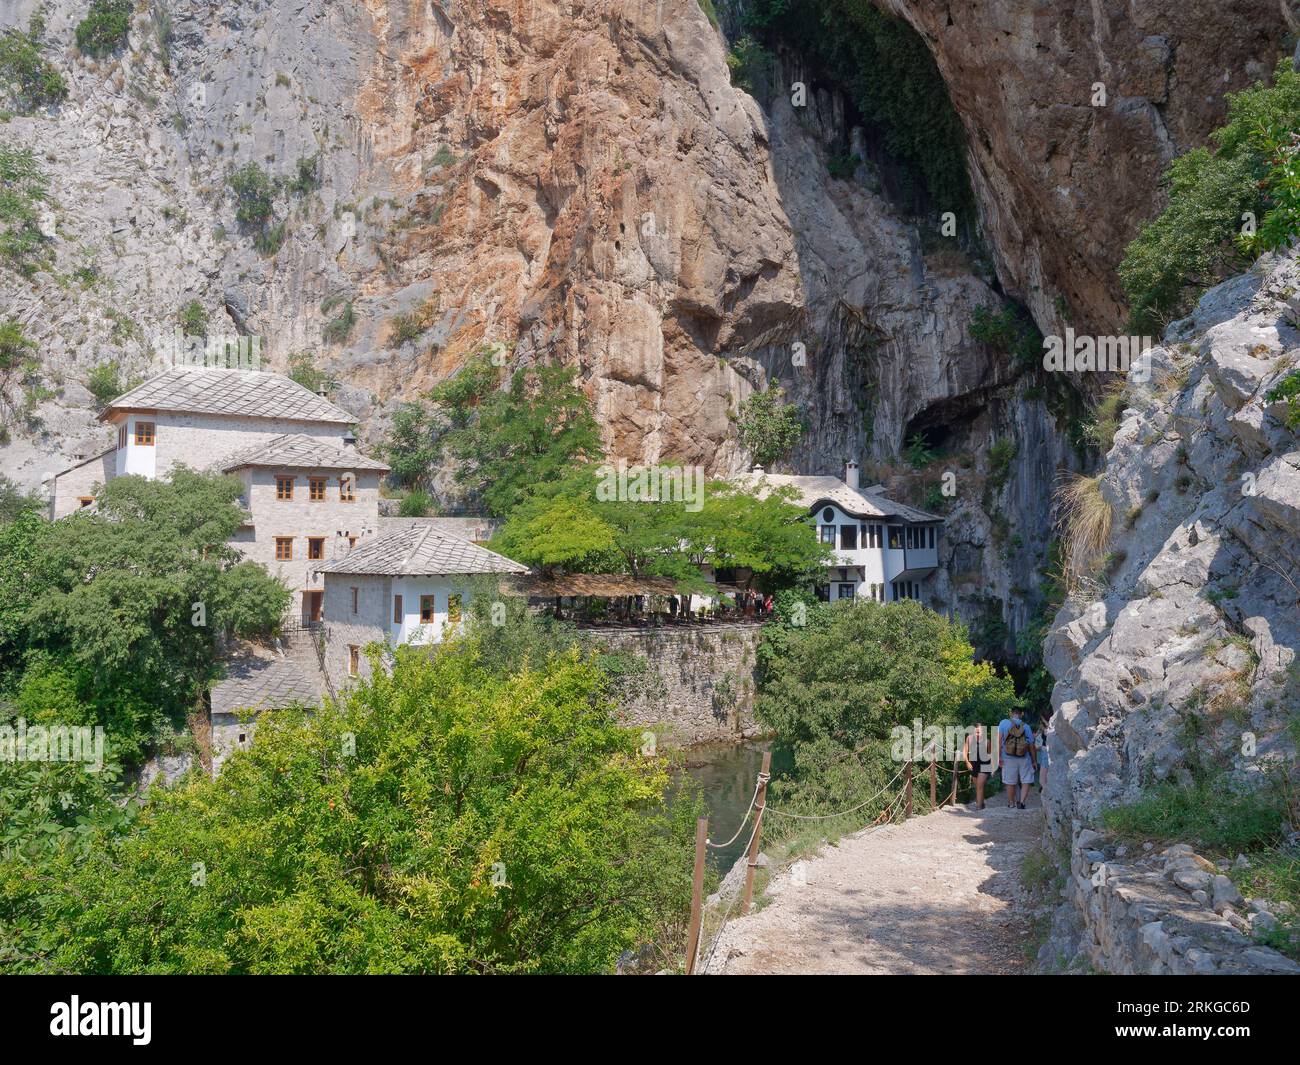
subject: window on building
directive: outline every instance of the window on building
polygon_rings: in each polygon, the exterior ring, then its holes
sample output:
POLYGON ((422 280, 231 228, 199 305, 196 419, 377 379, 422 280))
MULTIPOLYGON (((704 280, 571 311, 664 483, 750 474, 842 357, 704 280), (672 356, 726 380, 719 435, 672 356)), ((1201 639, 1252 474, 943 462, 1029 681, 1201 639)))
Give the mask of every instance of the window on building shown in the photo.
POLYGON ((398 594, 393 596, 393 622, 400 625, 403 621, 403 599, 402 595, 398 594))
POLYGON ((124 420, 119 426, 118 437, 118 447, 123 448, 127 447, 128 441, 128 429, 127 424, 124 420))
POLYGON ((342 475, 339 482, 341 502, 354 502, 356 498, 355 493, 355 479, 350 475, 342 475))
POLYGON ((275 559, 278 561, 285 561, 292 560, 293 556, 293 538, 289 537, 275 537, 275 559))
POLYGON ((458 594, 450 594, 448 601, 448 618, 450 623, 458 623, 461 619, 462 597, 458 594))
POLYGON ((135 432, 134 441, 137 446, 154 446, 155 442, 155 424, 151 422, 141 422, 137 421, 135 425, 135 432))
POLYGON ((348 536, 348 543, 349 551, 356 546, 357 537, 356 536, 348 536))
POLYGON ((833 525, 823 525, 820 529, 820 537, 822 543, 834 547, 836 540, 836 527, 833 525))
POLYGON ((326 493, 327 479, 323 477, 309 477, 309 501, 325 501, 326 497, 326 493))
POLYGON ((841 535, 841 548, 846 551, 851 550, 856 550, 858 546, 858 526, 847 524, 840 527, 841 535))
POLYGON ((359 611, 359 588, 354 586, 350 588, 351 594, 351 612, 356 615, 359 611))
POLYGON ((360 648, 356 645, 349 645, 348 672, 349 676, 357 676, 359 672, 360 654, 360 648))
POLYGON ((888 526, 888 548, 895 550, 901 550, 903 547, 901 528, 897 526, 888 526))
POLYGON ((834 522, 835 514, 834 509, 828 507, 823 510, 822 516, 825 523, 829 524, 834 522))
POLYGON ((928 546, 931 550, 935 548, 936 527, 932 526, 927 527, 928 539, 928 546))
POLYGON ((294 482, 295 478, 291 476, 276 476, 276 499, 279 501, 285 501, 292 500, 293 494, 294 482))
POLYGON ((325 553, 324 549, 325 539, 322 537, 308 537, 308 560, 319 560, 324 559, 325 553))
POLYGON ((81 496, 78 500, 80 508, 84 508, 90 506, 93 502, 93 496, 81 496))
POLYGON ((838 598, 843 599, 850 599, 854 597, 854 585, 851 583, 842 583, 838 585, 838 598))
POLYGON ((434 620, 435 608, 435 595, 422 595, 420 598, 420 614, 421 624, 430 623, 434 620))

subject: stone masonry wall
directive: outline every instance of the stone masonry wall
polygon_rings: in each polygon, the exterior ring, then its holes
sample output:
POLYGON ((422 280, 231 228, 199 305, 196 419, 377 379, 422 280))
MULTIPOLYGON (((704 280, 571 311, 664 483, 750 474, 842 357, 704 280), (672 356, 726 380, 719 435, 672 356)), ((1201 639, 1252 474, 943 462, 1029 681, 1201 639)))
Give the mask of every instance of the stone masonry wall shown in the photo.
POLYGON ((1038 954, 1039 972, 1092 970, 1111 974, 1300 974, 1300 966, 1275 950, 1253 942, 1253 933, 1275 922, 1267 901, 1244 899, 1227 874, 1227 862, 1214 864, 1183 843, 1157 850, 1152 844, 1130 847, 1075 822, 1070 872, 1065 889, 1067 904, 1057 912, 1049 938, 1038 954))
POLYGON ((739 624, 698 629, 682 628, 590 632, 591 640, 612 652, 624 651, 645 655, 661 682, 652 685, 656 693, 637 700, 623 712, 625 723, 655 731, 659 742, 669 746, 682 747, 752 736, 756 730, 752 715, 755 690, 754 670, 760 626, 739 624))

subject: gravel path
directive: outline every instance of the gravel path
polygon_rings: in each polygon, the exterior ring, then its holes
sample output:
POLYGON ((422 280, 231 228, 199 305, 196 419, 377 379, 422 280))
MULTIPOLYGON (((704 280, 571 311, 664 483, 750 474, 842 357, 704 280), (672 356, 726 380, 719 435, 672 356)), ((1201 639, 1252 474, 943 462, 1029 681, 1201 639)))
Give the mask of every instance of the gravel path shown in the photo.
POLYGON ((1041 836, 1044 820, 1035 794, 1024 812, 1007 808, 1001 796, 988 804, 983 812, 963 805, 847 837, 804 864, 806 883, 800 884, 788 868, 770 883, 763 907, 726 924, 706 972, 718 974, 995 974, 1021 971, 1030 963, 1025 946, 1033 934, 1019 888, 1021 861, 1041 836))

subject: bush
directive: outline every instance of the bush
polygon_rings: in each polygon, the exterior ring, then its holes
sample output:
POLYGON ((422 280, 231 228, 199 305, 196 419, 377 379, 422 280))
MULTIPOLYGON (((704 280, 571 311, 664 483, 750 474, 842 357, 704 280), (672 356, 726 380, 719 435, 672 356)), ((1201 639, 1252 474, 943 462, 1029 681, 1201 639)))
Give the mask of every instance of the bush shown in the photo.
POLYGON ((10 267, 26 278, 47 264, 46 249, 49 242, 40 229, 38 206, 47 195, 48 179, 30 149, 19 149, 0 144, 0 254, 10 267))
POLYGON ((399 517, 423 517, 429 515, 433 507, 432 499, 424 490, 416 489, 407 494, 401 501, 399 507, 399 517))
POLYGON ((1043 338, 1028 312, 1018 305, 1008 304, 1000 311, 995 313, 984 306, 977 307, 972 313, 970 335, 973 340, 987 345, 996 352, 1011 357, 1019 367, 1030 369, 1040 365, 1043 353, 1043 338))
POLYGON ((198 300, 194 298, 177 313, 177 320, 184 335, 189 336, 202 336, 206 335, 209 318, 207 312, 198 300))
POLYGON ((65 78, 42 56, 36 33, 23 34, 15 29, 0 35, 0 88, 7 88, 16 106, 23 111, 55 105, 67 98, 68 88, 65 78))
MULTIPOLYGON (((1138 332, 1159 332, 1166 321, 1188 311, 1198 294, 1243 265, 1238 239, 1246 211, 1265 219, 1270 203, 1267 194, 1270 163, 1266 130, 1276 135, 1300 130, 1300 78, 1287 58, 1277 66, 1273 87, 1258 86, 1229 96, 1228 124, 1211 134, 1214 149, 1196 148, 1175 161, 1168 172, 1169 202, 1164 211, 1144 227, 1129 247, 1117 273, 1130 304, 1132 328, 1138 332)), ((1276 215, 1273 228, 1265 227, 1265 237, 1284 221, 1276 215)))
POLYGON ((255 162, 249 162, 229 176, 228 183, 236 198, 236 218, 243 225, 255 230, 264 230, 272 216, 276 184, 255 162))
POLYGON ((318 711, 281 710, 260 720, 255 745, 235 755, 215 780, 197 775, 180 787, 159 791, 127 834, 97 833, 88 860, 62 848, 38 870, 14 860, 0 863, 0 927, 11 930, 9 968, 70 973, 606 973, 624 951, 649 943, 678 946, 689 909, 694 802, 665 802, 670 779, 664 760, 641 756, 639 733, 614 724, 605 677, 591 659, 572 655, 515 666, 505 677, 485 663, 471 639, 438 650, 398 649, 390 677, 382 669, 318 711), (209 873, 204 891, 191 888, 193 862, 202 859, 209 873))
POLYGON ((1287 427, 1293 429, 1300 429, 1300 371, 1293 371, 1288 374, 1272 389, 1266 395, 1267 401, 1271 403, 1284 401, 1288 408, 1284 419, 1287 427))
POLYGON ((755 463, 767 467, 788 453, 798 442, 806 429, 796 407, 782 402, 783 392, 779 387, 773 386, 763 391, 752 393, 741 406, 738 421, 739 436, 742 443, 751 453, 755 463))
POLYGON ((86 54, 98 57, 107 55, 123 47, 127 41, 132 15, 132 0, 92 0, 86 17, 77 25, 75 33, 78 48, 86 54))
MULTIPOLYGON (((327 343, 338 344, 346 343, 355 325, 356 319, 352 301, 346 301, 339 314, 328 321, 322 328, 322 336, 327 343)), ((321 313, 329 313, 323 303, 321 313)))
POLYGON ((119 363, 113 361, 97 364, 89 373, 86 380, 86 387, 95 398, 100 407, 105 407, 127 390, 122 383, 119 363))
POLYGON ((1015 442, 1011 440, 997 440, 990 449, 989 458, 989 475, 990 481, 997 489, 1005 485, 1009 477, 1011 466, 1018 453, 1018 448, 1015 442))

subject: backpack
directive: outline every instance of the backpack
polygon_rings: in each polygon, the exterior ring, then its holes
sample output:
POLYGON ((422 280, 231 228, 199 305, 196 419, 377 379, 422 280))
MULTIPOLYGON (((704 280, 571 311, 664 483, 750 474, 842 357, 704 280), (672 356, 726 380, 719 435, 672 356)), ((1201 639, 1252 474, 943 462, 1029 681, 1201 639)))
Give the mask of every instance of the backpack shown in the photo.
POLYGON ((1004 750, 1007 757, 1020 757, 1028 754, 1028 744, 1025 734, 1025 728, 1023 724, 1013 724, 1008 731, 1004 740, 1004 750))

